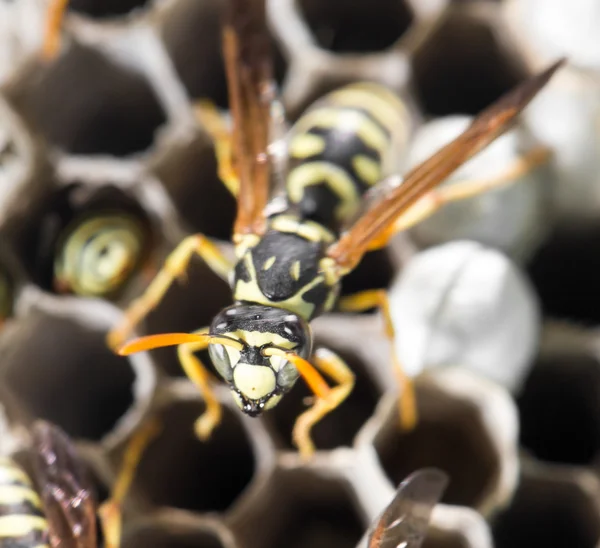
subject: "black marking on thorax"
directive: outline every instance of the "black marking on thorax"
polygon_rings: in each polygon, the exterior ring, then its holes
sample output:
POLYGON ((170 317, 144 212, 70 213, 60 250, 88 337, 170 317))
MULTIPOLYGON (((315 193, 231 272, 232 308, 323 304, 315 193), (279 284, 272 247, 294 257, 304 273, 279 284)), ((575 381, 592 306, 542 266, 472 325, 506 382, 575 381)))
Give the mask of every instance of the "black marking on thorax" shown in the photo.
POLYGON ((311 242, 302 237, 292 233, 284 233, 270 230, 252 250, 252 261, 255 269, 257 282, 262 293, 273 302, 284 301, 297 293, 318 275, 318 263, 323 254, 323 245, 318 242, 311 242))

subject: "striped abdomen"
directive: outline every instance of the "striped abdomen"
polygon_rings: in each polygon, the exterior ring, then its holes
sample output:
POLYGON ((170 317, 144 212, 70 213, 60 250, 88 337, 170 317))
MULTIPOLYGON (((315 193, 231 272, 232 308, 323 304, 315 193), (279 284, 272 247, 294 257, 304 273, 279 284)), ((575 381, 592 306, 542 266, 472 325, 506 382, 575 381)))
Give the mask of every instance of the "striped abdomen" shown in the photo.
POLYGON ((0 461, 0 548, 49 548, 48 524, 43 513, 42 504, 27 475, 13 460, 3 457, 0 461))
POLYGON ((289 201, 297 206, 302 217, 315 221, 338 233, 341 224, 357 212, 362 194, 383 177, 396 170, 399 157, 407 140, 410 127, 408 112, 403 103, 390 91, 378 85, 369 83, 360 83, 347 86, 330 93, 310 107, 291 129, 288 145, 290 163, 286 187, 289 201))

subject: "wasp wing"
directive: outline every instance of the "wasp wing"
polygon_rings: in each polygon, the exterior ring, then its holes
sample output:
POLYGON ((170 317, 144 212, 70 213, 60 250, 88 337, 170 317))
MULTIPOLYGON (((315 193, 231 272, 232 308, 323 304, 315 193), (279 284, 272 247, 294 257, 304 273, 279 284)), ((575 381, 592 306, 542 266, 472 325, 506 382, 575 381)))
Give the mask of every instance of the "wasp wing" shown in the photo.
POLYGON ((270 41, 267 26, 265 0, 229 0, 223 32, 223 51, 233 126, 233 160, 240 182, 237 204, 238 208, 234 229, 236 235, 260 233, 264 230, 264 208, 268 200, 270 179, 270 166, 268 148, 272 126, 271 122, 272 106, 275 96, 270 41))
POLYGON ((33 470, 49 525, 52 545, 73 548, 97 548, 96 503, 92 486, 69 438, 60 428, 45 421, 39 421, 34 424, 32 438, 33 470))
POLYGON ((562 59, 543 72, 525 81, 482 112, 461 135, 408 173, 401 184, 389 184, 399 177, 393 176, 379 184, 390 186, 391 190, 372 205, 367 210, 338 241, 329 248, 328 253, 343 270, 350 270, 356 266, 372 242, 392 226, 396 219, 426 193, 442 182, 459 167, 475 154, 484 148, 508 129, 514 122, 516 117, 546 84, 554 73, 566 60, 562 59))
POLYGON ((429 524, 430 516, 435 504, 439 502, 448 482, 448 478, 446 474, 436 468, 428 468, 416 471, 401 483, 394 498, 381 515, 373 524, 368 533, 368 548, 419 548, 425 538, 429 524))

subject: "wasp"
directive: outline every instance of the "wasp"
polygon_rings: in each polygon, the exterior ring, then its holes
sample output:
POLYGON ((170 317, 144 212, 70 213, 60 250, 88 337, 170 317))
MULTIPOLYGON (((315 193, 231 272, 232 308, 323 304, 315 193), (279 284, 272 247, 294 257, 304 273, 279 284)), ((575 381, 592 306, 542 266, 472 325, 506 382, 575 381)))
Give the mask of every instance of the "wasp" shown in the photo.
POLYGON ((435 504, 439 502, 448 483, 448 476, 443 472, 434 468, 427 468, 418 470, 406 478, 399 486, 393 499, 376 520, 371 525, 363 541, 358 545, 362 548, 420 548, 425 538, 429 524, 430 516, 435 504))
MULTIPOLYGON (((231 263, 211 240, 200 233, 186 238, 170 255, 146 291, 127 308, 123 322, 108 333, 108 345, 121 355, 175 345, 184 371, 202 393, 207 408, 194 425, 197 436, 204 441, 221 420, 221 408, 211 388, 211 375, 194 353, 207 348, 213 365, 242 411, 253 418, 273 408, 301 377, 315 395, 312 405, 298 417, 291 436, 302 457, 310 457, 315 450, 310 434, 312 427, 341 404, 353 389, 355 378, 348 366, 328 349, 312 350, 311 320, 335 309, 352 313, 379 307, 385 320, 387 337, 395 337, 384 290, 371 290, 340 297, 340 281, 357 266, 366 252, 384 247, 392 236, 427 217, 449 199, 434 189, 455 170, 509 128, 519 114, 565 61, 561 60, 515 88, 481 113, 461 135, 402 177, 397 173, 384 173, 396 152, 394 146, 407 110, 391 92, 373 83, 356 84, 333 92, 308 109, 283 140, 274 137, 281 133, 282 108, 274 85, 264 0, 230 0, 226 10, 222 39, 233 131, 206 105, 200 106, 200 118, 214 139, 220 177, 237 198, 237 215, 233 229, 236 260, 231 263), (135 326, 158 304, 175 279, 183 278, 190 260, 197 255, 231 286, 234 303, 216 316, 210 325, 192 333, 155 334, 127 341, 135 326), (284 190, 269 200, 272 188, 284 190), (329 377, 335 385, 331 387, 323 376, 329 377)), ((394 368, 399 385, 400 426, 409 431, 418 421, 412 383, 393 354, 394 368)), ((491 185, 481 181, 452 195, 462 198, 487 190, 491 185)), ((518 168, 531 168, 537 160, 529 158, 518 168)))
POLYGON ((121 532, 120 505, 130 485, 136 465, 146 445, 157 433, 157 425, 151 421, 135 434, 125 452, 125 460, 114 487, 111 497, 100 506, 97 502, 93 488, 82 462, 68 436, 57 426, 48 422, 39 420, 32 427, 31 446, 28 452, 31 475, 15 460, 9 457, 0 458, 0 546, 24 548, 48 548, 52 546, 67 546, 77 548, 119 548, 121 532), (98 521, 102 530, 98 531, 98 521))

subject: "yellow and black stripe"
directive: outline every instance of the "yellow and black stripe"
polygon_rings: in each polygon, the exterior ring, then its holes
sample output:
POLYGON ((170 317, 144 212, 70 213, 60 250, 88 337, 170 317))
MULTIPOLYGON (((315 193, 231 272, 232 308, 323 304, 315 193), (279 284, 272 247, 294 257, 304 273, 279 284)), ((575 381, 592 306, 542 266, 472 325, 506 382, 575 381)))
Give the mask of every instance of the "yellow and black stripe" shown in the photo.
POLYGON ((408 111, 397 96, 382 86, 370 83, 358 83, 333 91, 310 107, 296 123, 290 133, 288 147, 290 161, 287 182, 287 192, 290 202, 298 207, 301 216, 319 223, 337 233, 342 223, 357 212, 362 194, 396 167, 398 155, 407 139, 410 125, 408 111))
POLYGON ((26 473, 12 459, 2 458, 0 462, 0 548, 49 548, 49 536, 48 523, 44 516, 41 501, 26 473))

